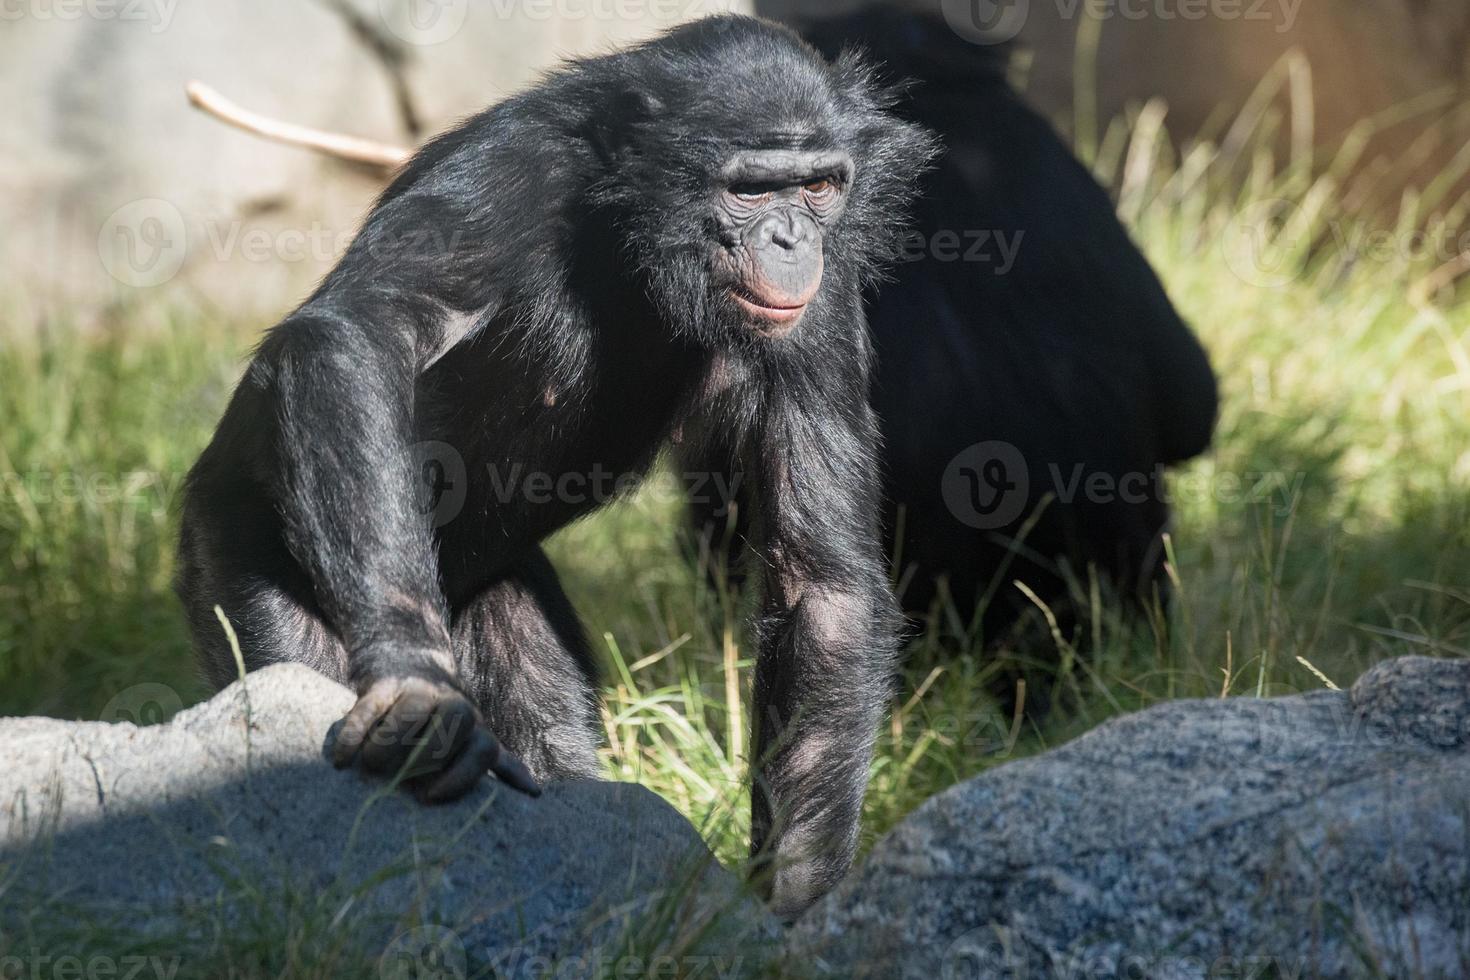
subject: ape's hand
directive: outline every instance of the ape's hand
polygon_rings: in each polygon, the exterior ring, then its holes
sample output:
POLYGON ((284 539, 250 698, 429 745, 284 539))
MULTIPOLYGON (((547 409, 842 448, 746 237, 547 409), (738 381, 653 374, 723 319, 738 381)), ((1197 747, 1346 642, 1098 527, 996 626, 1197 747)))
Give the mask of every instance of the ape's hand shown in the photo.
POLYGON ((484 723, 478 710, 460 691, 449 685, 416 677, 397 677, 374 681, 345 718, 333 746, 333 764, 342 769, 357 759, 365 770, 382 775, 401 775, 423 802, 436 803, 454 801, 471 790, 487 770, 512 787, 533 796, 541 794, 539 785, 516 755, 504 750, 484 723))

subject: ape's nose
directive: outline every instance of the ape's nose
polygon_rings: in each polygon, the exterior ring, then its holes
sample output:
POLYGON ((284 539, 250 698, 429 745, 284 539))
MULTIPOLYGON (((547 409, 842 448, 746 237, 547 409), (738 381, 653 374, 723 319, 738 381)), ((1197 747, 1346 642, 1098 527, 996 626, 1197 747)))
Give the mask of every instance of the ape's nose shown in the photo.
POLYGON ((769 308, 794 309, 804 306, 814 298, 820 287, 823 269, 822 233, 811 216, 792 208, 781 208, 763 216, 752 232, 749 251, 752 263, 743 286, 750 296, 769 308))
POLYGON ((758 231, 760 240, 768 242, 788 251, 793 251, 810 240, 812 230, 807 226, 811 223, 805 217, 787 209, 782 209, 765 216, 758 231))

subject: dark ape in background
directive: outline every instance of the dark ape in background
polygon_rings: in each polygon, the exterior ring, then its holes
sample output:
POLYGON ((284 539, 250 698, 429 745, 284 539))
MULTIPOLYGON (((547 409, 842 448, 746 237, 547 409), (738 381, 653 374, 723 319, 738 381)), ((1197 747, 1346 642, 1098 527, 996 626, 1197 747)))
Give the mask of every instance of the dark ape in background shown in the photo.
POLYGON ((1162 569, 1161 537, 1170 515, 1161 493, 1160 468, 1201 454, 1211 440, 1217 409, 1217 386, 1204 350, 1175 311, 1151 268, 1120 224, 1108 196, 1055 133, 1007 84, 1005 50, 969 44, 938 19, 879 10, 808 27, 806 37, 829 55, 851 44, 863 47, 895 77, 914 80, 895 112, 938 133, 946 151, 923 182, 907 257, 867 305, 878 356, 874 401, 884 435, 887 534, 897 547, 902 603, 916 614, 928 610, 943 575, 963 617, 993 590, 982 624, 992 639, 1030 603, 1011 583, 1020 578, 1047 600, 1065 605, 1068 577, 1086 584, 1089 565, 1122 596, 1150 600, 1162 569))
POLYGON ((619 54, 573 64, 424 147, 383 195, 337 269, 265 340, 188 483, 178 584, 209 673, 221 685, 234 677, 233 658, 213 610, 220 605, 238 633, 248 667, 298 659, 354 687, 360 697, 334 742, 336 761, 390 774, 411 762, 410 784, 432 801, 466 793, 487 769, 531 792, 539 780, 599 775, 591 651, 538 542, 629 484, 611 476, 644 472, 668 440, 743 473, 739 497, 763 571, 755 693, 753 848, 772 859, 772 904, 792 916, 828 888, 850 865, 872 746, 892 673, 898 621, 880 544, 876 423, 867 399, 870 351, 860 293, 895 250, 912 181, 933 151, 927 135, 885 113, 888 97, 854 58, 827 63, 789 31, 744 17, 701 21, 619 54))

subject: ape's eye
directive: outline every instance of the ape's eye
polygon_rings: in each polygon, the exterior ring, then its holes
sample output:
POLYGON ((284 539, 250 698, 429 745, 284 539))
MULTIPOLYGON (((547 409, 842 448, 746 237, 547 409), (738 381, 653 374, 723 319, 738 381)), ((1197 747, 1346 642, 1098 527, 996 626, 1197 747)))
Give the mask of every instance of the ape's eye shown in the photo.
POLYGON ((808 201, 817 207, 829 206, 834 203, 840 193, 836 182, 829 178, 820 178, 808 182, 802 186, 808 201))
POLYGON ((732 185, 727 193, 732 200, 743 207, 749 207, 761 204, 768 200, 771 196, 770 189, 749 185, 732 185))

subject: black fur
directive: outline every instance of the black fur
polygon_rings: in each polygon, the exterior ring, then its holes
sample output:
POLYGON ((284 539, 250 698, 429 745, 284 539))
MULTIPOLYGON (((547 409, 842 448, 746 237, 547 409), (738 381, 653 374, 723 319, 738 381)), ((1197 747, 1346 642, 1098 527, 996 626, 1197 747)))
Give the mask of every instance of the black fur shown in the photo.
POLYGON ((1065 612, 1070 581, 1085 581, 1091 567, 1124 598, 1147 602, 1162 588, 1162 537, 1170 518, 1160 482, 1161 467, 1201 454, 1211 441, 1217 410, 1217 387, 1205 351, 1175 311, 1156 276, 1121 224, 1106 193, 1040 116, 1023 103, 1004 78, 1007 51, 966 43, 938 19, 881 10, 811 27, 806 37, 827 53, 858 44, 896 77, 912 80, 895 112, 940 134, 947 152, 924 182, 915 217, 912 257, 867 305, 879 364, 873 398, 884 436, 886 517, 890 540, 897 540, 903 606, 917 615, 928 611, 943 578, 963 616, 991 594, 981 626, 992 640, 1030 603, 1011 583, 1018 578, 1065 612), (979 529, 959 519, 944 497, 945 486, 976 478, 951 466, 966 447, 989 441, 1009 444, 1030 485, 1013 518, 979 529), (1128 493, 1084 493, 1074 480, 1077 475, 1127 482, 1128 493), (933 247, 946 230, 961 238, 953 253, 933 247), (1012 265, 992 237, 997 231, 1010 241, 1012 265))
POLYGON ((514 755, 539 779, 598 775, 591 654, 538 542, 604 501, 606 493, 533 491, 534 480, 585 488, 604 474, 644 473, 674 436, 689 459, 716 457, 746 473, 740 495, 764 569, 756 707, 753 849, 773 859, 772 904, 788 916, 809 904, 844 872, 851 859, 873 740, 892 671, 897 618, 880 547, 876 420, 866 398, 871 351, 859 296, 895 249, 911 184, 933 151, 926 134, 888 115, 889 97, 854 56, 828 63, 788 31, 747 17, 699 21, 625 52, 571 64, 422 149, 382 197, 344 258, 314 295, 267 336, 189 482, 178 583, 210 677, 224 685, 235 671, 212 607, 221 605, 238 631, 248 667, 298 659, 357 688, 362 764, 388 770, 407 757, 374 743, 476 720, 474 741, 452 733, 418 783, 432 799, 458 795, 487 767, 534 791, 514 755), (721 166, 744 150, 845 151, 856 164, 844 213, 824 228, 825 278, 797 327, 779 340, 753 329, 711 277, 721 166), (424 500, 426 478, 446 494, 424 500))

